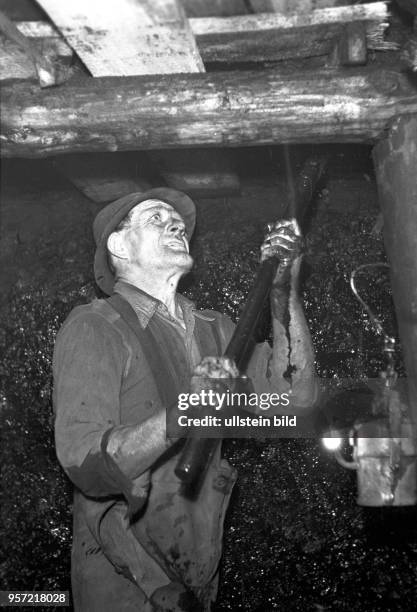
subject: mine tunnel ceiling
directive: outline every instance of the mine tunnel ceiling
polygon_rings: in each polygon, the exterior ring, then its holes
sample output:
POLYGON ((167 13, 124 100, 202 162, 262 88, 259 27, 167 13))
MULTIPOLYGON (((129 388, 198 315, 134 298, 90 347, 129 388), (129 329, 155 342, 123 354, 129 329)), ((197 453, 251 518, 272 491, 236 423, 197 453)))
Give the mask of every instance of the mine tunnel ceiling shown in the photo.
POLYGON ((415 1, 353 3, 341 0, 157 0, 150 2, 131 0, 37 0, 0 0, 2 116, 1 149, 2 157, 54 157, 57 167, 82 189, 111 183, 117 193, 118 183, 138 189, 148 186, 148 176, 127 175, 121 158, 110 163, 106 152, 136 151, 149 162, 157 167, 166 182, 187 189, 218 187, 233 191, 239 188, 232 147, 312 143, 376 143, 396 116, 417 113, 417 34, 412 22, 417 12, 415 1), (100 153, 96 158, 85 154, 100 153))

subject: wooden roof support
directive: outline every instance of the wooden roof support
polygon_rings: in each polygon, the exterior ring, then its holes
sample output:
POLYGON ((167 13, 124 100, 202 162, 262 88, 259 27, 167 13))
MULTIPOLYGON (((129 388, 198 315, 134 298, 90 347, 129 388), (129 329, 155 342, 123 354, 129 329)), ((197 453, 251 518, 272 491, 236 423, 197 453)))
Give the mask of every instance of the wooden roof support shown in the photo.
POLYGON ((249 4, 255 12, 269 12, 292 13, 312 11, 314 9, 336 6, 346 4, 348 0, 248 0, 249 4))
MULTIPOLYGON (((316 10, 309 14, 286 16, 275 14, 244 15, 226 18, 201 18, 189 19, 190 28, 195 37, 202 60, 206 63, 220 63, 273 61, 326 55, 332 51, 336 42, 343 34, 345 26, 352 23, 362 22, 365 30, 367 48, 371 50, 397 49, 397 45, 384 40, 384 32, 388 24, 388 13, 386 2, 377 2, 361 5, 347 6, 330 9, 316 10)), ((56 30, 44 22, 21 22, 17 24, 20 31, 29 37, 51 36, 56 30)))
POLYGON ((363 22, 352 22, 345 25, 341 35, 330 57, 326 63, 326 67, 349 66, 359 66, 367 64, 368 55, 365 26, 363 22))
POLYGON ((111 76, 133 76, 149 74, 165 74, 204 71, 204 66, 180 0, 145 0, 138 2, 131 0, 75 0, 66 3, 61 0, 37 0, 38 4, 42 7, 87 67, 94 77, 111 76))
MULTIPOLYGON (((138 3, 131 0, 91 0, 86 5, 84 0, 74 0, 69 4, 63 5, 61 0, 38 0, 77 52, 93 76, 116 76, 154 74, 204 72, 204 66, 197 49, 196 43, 179 0, 156 0, 138 3)), ((168 152, 158 151, 158 167, 166 183, 170 186, 182 189, 195 195, 209 195, 221 193, 233 193, 239 190, 239 181, 226 152, 221 155, 213 151, 195 152, 188 156, 185 151, 178 151, 173 155, 168 152)), ((72 182, 89 197, 97 201, 101 198, 115 199, 117 193, 122 194, 124 190, 138 191, 134 186, 137 181, 129 172, 124 172, 124 163, 113 164, 106 156, 93 163, 77 162, 76 156, 72 156, 69 164, 64 163, 69 156, 65 156, 63 169, 72 182), (105 169, 108 163, 110 173, 105 169)), ((56 163, 62 166, 58 158, 56 163)))
POLYGON ((39 80, 38 71, 32 54, 34 53, 48 61, 48 75, 52 76, 46 83, 60 84, 72 76, 73 70, 72 62, 74 55, 73 51, 62 38, 57 30, 47 22, 33 22, 22 22, 12 23, 26 39, 25 45, 19 45, 9 38, 1 35, 0 42, 0 80, 39 80), (28 43, 31 48, 31 55, 28 55, 27 48, 28 43))
POLYGON ((232 195, 240 192, 240 181, 236 171, 236 164, 231 150, 219 149, 184 149, 162 150, 148 152, 149 157, 153 161, 159 172, 168 186, 184 191, 194 197, 215 197, 232 195))
MULTIPOLYGON (((38 76, 40 87, 48 87, 56 84, 57 80, 54 65, 50 58, 46 55, 41 53, 33 42, 21 33, 16 26, 4 13, 0 12, 0 33, 7 39, 12 42, 17 51, 27 58, 28 67, 27 71, 30 75, 30 64, 32 64, 35 73, 38 76)), ((2 55, 4 55, 4 51, 2 48, 2 55)))
POLYGON ((113 154, 109 153, 96 153, 95 155, 83 154, 60 156, 53 160, 55 168, 62 174, 76 187, 90 199, 97 203, 108 202, 133 192, 147 190, 151 185, 144 176, 136 176, 132 154, 126 153, 113 154))
POLYGON ((0 32, 0 81, 11 80, 31 80, 38 81, 38 75, 33 61, 23 49, 0 32))
POLYGON ((285 15, 274 13, 259 14, 226 18, 210 18, 190 19, 190 24, 204 62, 227 62, 270 61, 326 55, 331 52, 336 42, 343 34, 345 25, 360 21, 364 23, 367 48, 373 50, 397 49, 397 45, 384 40, 384 33, 388 25, 388 11, 386 2, 376 2, 367 4, 320 9, 297 15, 285 15))
POLYGON ((417 112, 417 87, 410 82, 406 74, 377 67, 368 67, 345 70, 320 70, 292 75, 282 75, 276 69, 141 77, 87 78, 65 83, 58 88, 42 90, 28 83, 17 83, 3 87, 0 110, 2 119, 1 154, 8 157, 41 157, 59 153, 217 146, 238 146, 286 143, 370 142, 380 138, 390 120, 402 114, 417 112))
POLYGON ((394 121, 386 136, 373 150, 379 197, 384 219, 384 240, 390 267, 391 282, 393 290, 393 296, 397 317, 402 348, 408 377, 409 413, 416 427, 417 424, 417 312, 416 308, 417 300, 417 184, 416 179, 417 157, 417 114, 401 117, 394 121))

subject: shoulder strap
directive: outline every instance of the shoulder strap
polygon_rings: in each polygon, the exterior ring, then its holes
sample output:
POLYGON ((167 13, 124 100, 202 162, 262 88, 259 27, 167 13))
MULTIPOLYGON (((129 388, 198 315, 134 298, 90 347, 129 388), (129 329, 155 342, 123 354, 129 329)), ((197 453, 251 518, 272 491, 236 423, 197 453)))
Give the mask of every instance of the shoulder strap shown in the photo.
POLYGON ((210 318, 202 316, 201 317, 199 312, 195 319, 196 328, 200 331, 196 335, 196 339, 199 347, 201 356, 212 355, 221 356, 223 353, 223 349, 221 335, 219 328, 219 321, 217 317, 212 317, 210 318), (206 342, 203 341, 204 335, 209 342, 209 350, 206 342), (207 330, 208 334, 209 338, 207 338, 207 330))
POLYGON ((218 327, 218 323, 217 318, 212 325, 211 328, 217 347, 219 357, 223 353, 222 348, 222 344, 220 334, 218 327))
POLYGON ((140 324, 137 316, 130 304, 120 294, 114 294, 105 301, 115 310, 117 311, 122 319, 129 327, 137 337, 151 371, 163 403, 168 406, 176 400, 175 396, 175 392, 177 385, 166 359, 164 352, 162 348, 154 336, 149 326, 143 329, 140 324))

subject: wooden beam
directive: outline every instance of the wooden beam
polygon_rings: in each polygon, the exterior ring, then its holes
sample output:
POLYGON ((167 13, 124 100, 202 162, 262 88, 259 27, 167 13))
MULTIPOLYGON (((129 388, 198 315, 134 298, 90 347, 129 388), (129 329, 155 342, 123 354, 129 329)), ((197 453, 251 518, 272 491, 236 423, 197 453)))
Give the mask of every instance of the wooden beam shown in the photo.
POLYGON ((145 178, 136 176, 132 154, 126 153, 96 153, 95 155, 83 154, 61 156, 54 159, 54 167, 62 174, 76 187, 90 199, 97 203, 109 202, 133 192, 148 190, 151 185, 145 178))
POLYGON ((159 172, 168 186, 184 191, 193 197, 199 197, 204 198, 234 195, 240 192, 240 184, 231 150, 221 149, 177 149, 173 150, 162 150, 149 152, 148 155, 157 167, 159 172))
POLYGON ((38 78, 36 69, 33 61, 21 47, 2 34, 0 32, 0 80, 37 80, 38 78))
MULTIPOLYGON (((237 31, 252 31, 272 29, 289 29, 335 23, 345 23, 353 21, 367 21, 380 22, 388 20, 387 1, 381 1, 366 4, 320 9, 315 10, 309 13, 301 14, 283 15, 276 13, 268 13, 222 18, 201 18, 189 20, 193 32, 196 36, 237 31)), ((389 23, 385 23, 382 27, 386 28, 389 23)))
POLYGON ((0 12, 0 32, 4 38, 12 42, 17 49, 23 54, 26 55, 28 64, 32 62, 40 83, 41 87, 46 87, 55 85, 57 81, 55 72, 55 68, 50 57, 40 52, 33 42, 21 33, 16 26, 4 13, 0 12))
MULTIPOLYGON (((367 48, 371 50, 390 50, 397 49, 399 45, 384 40, 384 32, 388 25, 388 13, 386 2, 376 2, 363 5, 358 5, 313 11, 311 14, 286 16, 275 14, 250 15, 226 18, 198 18, 189 20, 203 62, 208 63, 258 62, 283 60, 328 55, 342 35, 346 25, 362 21, 365 29, 367 48)), ((57 36, 57 31, 45 22, 21 22, 16 25, 22 33, 29 37, 57 36)), ((61 44, 66 44, 62 39, 61 44)))
POLYGON ((417 159, 417 114, 398 118, 393 124, 386 137, 375 147, 373 154, 375 165, 379 197, 384 219, 384 240, 391 271, 391 280, 402 348, 408 377, 409 409, 414 425, 417 426, 417 289, 417 183, 416 179, 417 159))
MULTIPOLYGON (((71 66, 74 54, 72 50, 62 38, 57 30, 47 22, 32 22, 15 22, 14 24, 21 35, 25 36, 26 40, 31 46, 31 53, 35 52, 39 56, 48 59, 50 70, 53 74, 56 84, 64 82, 71 74, 71 66)), ((2 36, 0 40, 0 80, 33 79, 38 79, 38 74, 32 54, 30 56, 26 49, 9 38, 2 36)))
POLYGON ((137 2, 130 0, 75 0, 66 3, 60 0, 37 0, 94 77, 154 74, 163 74, 204 71, 204 65, 198 51, 196 43, 179 0, 157 0, 137 2))
POLYGON ((367 62, 367 55, 366 32, 363 22, 353 22, 346 25, 342 36, 338 44, 339 50, 339 56, 341 64, 345 66, 350 66, 365 65, 367 62))
POLYGON ((36 45, 41 43, 37 41, 47 41, 50 45, 54 47, 56 55, 59 57, 72 57, 74 53, 72 49, 54 26, 48 22, 44 21, 22 21, 14 23, 18 30, 26 37, 31 39, 36 45))
POLYGON ((180 75, 159 75, 155 77, 89 78, 68 82, 57 88, 42 90, 28 83, 17 83, 3 87, 0 108, 2 120, 1 153, 7 157, 41 157, 60 153, 102 151, 137 150, 207 146, 241 146, 285 143, 372 142, 380 137, 390 120, 399 115, 417 112, 417 89, 402 72, 369 66, 344 70, 321 70, 293 75, 282 75, 276 69, 180 75))
MULTIPOLYGON (((25 80, 30 80, 39 81, 38 72, 32 59, 22 47, 18 45, 0 33, 0 81, 25 80)), ((55 84, 61 83, 68 79, 72 73, 72 64, 73 51, 68 47, 63 51, 60 39, 56 38, 44 38, 33 40, 33 46, 39 53, 48 58, 53 69, 53 75, 55 80, 55 84)))
POLYGON ((367 48, 374 50, 393 50, 398 48, 397 44, 384 40, 384 33, 388 25, 388 11, 386 2, 376 2, 362 5, 347 6, 315 10, 309 13, 288 16, 276 13, 268 13, 226 18, 210 18, 190 19, 190 24, 204 62, 228 62, 269 61, 325 55, 331 52, 347 24, 363 21, 365 27, 367 48))
POLYGON ((309 12, 315 9, 337 6, 346 4, 348 0, 248 0, 252 8, 256 12, 276 12, 290 14, 290 13, 305 12, 309 12))

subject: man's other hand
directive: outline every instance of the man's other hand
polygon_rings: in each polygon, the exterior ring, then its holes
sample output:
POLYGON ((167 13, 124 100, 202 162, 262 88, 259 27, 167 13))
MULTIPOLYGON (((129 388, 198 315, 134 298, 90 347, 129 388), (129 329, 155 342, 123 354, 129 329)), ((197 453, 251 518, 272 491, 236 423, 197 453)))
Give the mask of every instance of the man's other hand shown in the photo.
POLYGON ((190 389, 191 393, 196 393, 200 394, 203 391, 208 391, 212 390, 218 393, 223 393, 234 387, 233 381, 240 375, 234 361, 227 357, 213 357, 209 356, 203 358, 201 362, 194 368, 192 375, 190 389))
POLYGON ((280 259, 281 264, 291 263, 301 253, 302 245, 302 238, 301 231, 297 222, 294 218, 290 220, 281 220, 274 223, 268 224, 268 232, 261 246, 261 262, 271 257, 276 256, 280 259))

